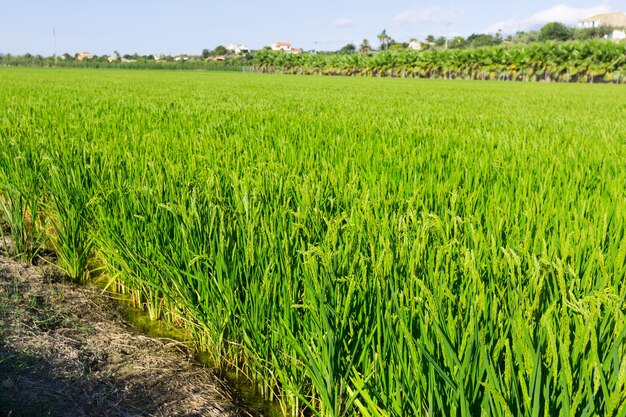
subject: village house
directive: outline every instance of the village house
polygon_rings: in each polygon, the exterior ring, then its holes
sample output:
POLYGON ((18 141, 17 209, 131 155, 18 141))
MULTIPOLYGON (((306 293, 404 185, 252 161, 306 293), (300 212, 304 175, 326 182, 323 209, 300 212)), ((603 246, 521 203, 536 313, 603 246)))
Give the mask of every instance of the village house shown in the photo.
POLYGON ((626 14, 619 12, 608 13, 595 15, 581 20, 579 22, 579 27, 586 28, 595 28, 604 26, 616 28, 612 32, 604 36, 604 39, 617 42, 626 40, 626 14))
POLYGON ((119 54, 115 51, 112 55, 108 56, 107 59, 109 63, 120 60, 120 58, 119 54))
POLYGON ((296 54, 300 54, 303 52, 302 48, 293 48, 291 44, 292 43, 284 42, 274 42, 270 48, 274 51, 281 51, 281 50, 287 53, 296 54))
POLYGON ((408 49, 415 51, 418 51, 422 49, 423 45, 424 44, 420 41, 413 39, 408 44, 408 49))
POLYGON ((579 22, 579 27, 586 28, 593 28, 603 26, 608 26, 618 28, 626 28, 626 14, 619 12, 614 12, 612 13, 608 13, 595 15, 587 18, 581 19, 579 22))
POLYGON ((250 50, 249 49, 248 47, 242 44, 230 44, 225 48, 229 51, 233 53, 238 55, 241 54, 246 53, 250 50))
POLYGON ((94 58, 95 56, 95 55, 88 52, 84 52, 80 54, 75 55, 77 56, 74 58, 78 61, 89 60, 94 58))
POLYGON ((624 30, 613 30, 610 34, 606 35, 606 39, 617 42, 626 40, 626 31, 624 30))
POLYGON ((286 42, 274 42, 271 47, 273 51, 277 51, 281 50, 287 52, 288 52, 292 49, 292 45, 290 43, 286 42))

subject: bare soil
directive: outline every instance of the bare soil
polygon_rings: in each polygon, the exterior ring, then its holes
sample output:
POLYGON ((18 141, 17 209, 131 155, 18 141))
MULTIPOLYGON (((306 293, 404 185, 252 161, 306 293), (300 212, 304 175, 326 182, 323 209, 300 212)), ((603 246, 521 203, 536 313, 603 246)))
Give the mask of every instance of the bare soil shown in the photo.
POLYGON ((74 284, 57 275, 53 267, 27 265, 0 256, 0 416, 254 416, 260 414, 243 406, 234 391, 215 375, 213 370, 195 362, 183 344, 172 340, 147 337, 138 333, 126 320, 120 306, 98 288, 74 284))

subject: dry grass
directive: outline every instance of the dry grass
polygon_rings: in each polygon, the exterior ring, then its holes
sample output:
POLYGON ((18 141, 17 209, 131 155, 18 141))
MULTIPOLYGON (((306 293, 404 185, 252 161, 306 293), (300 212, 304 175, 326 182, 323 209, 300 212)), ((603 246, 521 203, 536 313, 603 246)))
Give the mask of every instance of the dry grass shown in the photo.
POLYGON ((150 338, 135 333, 125 321, 121 312, 112 301, 95 289, 66 282, 44 267, 28 266, 0 257, 0 411, 0 415, 97 416, 228 416, 252 415, 239 405, 235 395, 211 370, 194 362, 180 344, 169 340, 150 338))

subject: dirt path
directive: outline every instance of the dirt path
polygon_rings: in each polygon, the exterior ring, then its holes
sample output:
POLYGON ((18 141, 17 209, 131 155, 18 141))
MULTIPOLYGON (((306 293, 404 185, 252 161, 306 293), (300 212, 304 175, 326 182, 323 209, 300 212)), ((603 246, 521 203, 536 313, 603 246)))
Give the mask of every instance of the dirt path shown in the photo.
POLYGON ((25 265, 0 256, 0 416, 248 416, 259 415, 239 405, 233 392, 209 369, 192 361, 179 343, 169 340, 149 338, 134 332, 115 303, 93 287, 79 286, 56 277, 49 268, 25 265))

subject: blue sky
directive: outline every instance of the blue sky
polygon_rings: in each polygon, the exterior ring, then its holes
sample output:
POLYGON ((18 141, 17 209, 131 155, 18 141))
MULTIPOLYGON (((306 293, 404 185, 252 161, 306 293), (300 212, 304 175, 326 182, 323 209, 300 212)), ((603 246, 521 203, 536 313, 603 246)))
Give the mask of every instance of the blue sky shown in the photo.
POLYGON ((376 36, 384 28, 393 39, 401 41, 433 35, 467 36, 473 33, 496 32, 500 27, 505 34, 538 27, 550 21, 561 21, 572 26, 580 18, 599 13, 618 10, 626 11, 626 0, 563 0, 554 2, 534 0, 510 2, 492 0, 464 1, 393 1, 321 0, 305 2, 270 0, 259 2, 236 0, 211 1, 189 0, 107 0, 56 0, 0 0, 0 53, 22 54, 27 52, 49 56, 54 53, 53 27, 56 32, 56 44, 58 54, 87 51, 100 55, 118 50, 121 54, 182 53, 199 54, 203 48, 211 49, 220 44, 242 43, 255 50, 276 41, 286 41, 304 49, 335 50, 350 42, 358 44, 366 37, 373 46, 378 44, 376 36))

